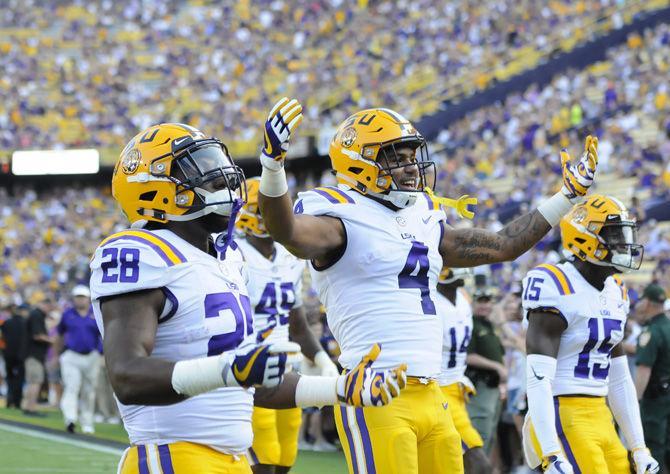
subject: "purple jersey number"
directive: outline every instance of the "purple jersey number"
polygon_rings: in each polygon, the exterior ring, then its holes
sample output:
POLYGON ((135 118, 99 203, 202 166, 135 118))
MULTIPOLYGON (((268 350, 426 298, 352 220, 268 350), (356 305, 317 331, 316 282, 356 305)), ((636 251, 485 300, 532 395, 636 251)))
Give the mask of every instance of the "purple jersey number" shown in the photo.
POLYGON ((456 328, 452 327, 449 331, 451 342, 449 353, 448 368, 454 368, 456 365, 456 354, 466 352, 471 338, 470 331, 470 327, 466 325, 464 337, 462 341, 459 346, 457 339, 456 328))
POLYGON ((544 278, 533 277, 529 279, 528 284, 525 289, 525 291, 523 295, 523 299, 530 301, 538 301, 540 294, 540 289, 537 285, 544 282, 544 278))
POLYGON ((280 312, 278 308, 278 301, 277 288, 275 282, 271 282, 266 284, 258 303, 254 309, 254 314, 261 314, 268 315, 267 319, 268 325, 258 332, 258 342, 262 342, 268 331, 279 325, 285 325, 289 323, 289 312, 293 307, 296 301, 294 286, 292 282, 285 282, 280 284, 281 299, 279 303, 280 312))
POLYGON ((428 247, 421 242, 416 241, 412 241, 412 245, 403 269, 398 276, 398 282, 399 288, 415 288, 420 290, 421 296, 421 305, 424 314, 431 315, 435 315, 436 311, 434 303, 430 298, 429 280, 428 273, 430 264, 428 256, 428 247))
MULTIPOLYGON (((609 371, 610 363, 603 367, 601 364, 594 363, 591 371, 589 366, 590 352, 600 340, 599 335, 599 331, 598 318, 591 318, 588 320, 589 338, 578 357, 578 363, 574 369, 574 376, 578 378, 589 378, 590 373, 594 379, 603 380, 607 378, 609 371)), ((599 353, 607 355, 608 361, 613 346, 610 342, 613 331, 622 331, 622 321, 608 318, 603 318, 603 338, 597 350, 599 353)))
POLYGON ((140 253, 139 249, 133 248, 116 248, 112 247, 103 249, 102 254, 102 258, 111 257, 108 261, 101 262, 101 269, 103 270, 102 283, 114 283, 118 282, 125 283, 136 283, 139 278, 139 267, 140 253), (115 270, 119 268, 118 272, 115 270))
POLYGON ((246 295, 239 295, 239 302, 233 293, 215 293, 206 295, 204 303, 205 309, 205 318, 210 318, 219 317, 221 312, 225 310, 230 310, 234 316, 236 325, 235 331, 227 333, 215 335, 211 337, 208 343, 208 356, 218 355, 226 351, 234 349, 244 340, 245 336, 253 333, 253 324, 250 300, 246 295))

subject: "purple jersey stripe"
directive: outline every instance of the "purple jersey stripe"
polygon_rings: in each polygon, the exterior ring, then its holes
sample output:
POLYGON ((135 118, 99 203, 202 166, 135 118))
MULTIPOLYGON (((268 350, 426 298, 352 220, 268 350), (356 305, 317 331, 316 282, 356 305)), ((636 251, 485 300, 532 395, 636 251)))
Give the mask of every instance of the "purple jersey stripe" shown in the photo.
POLYGON ((165 262, 169 266, 173 266, 174 264, 163 250, 159 247, 153 243, 143 238, 139 237, 126 235, 124 235, 111 239, 105 243, 105 245, 120 240, 129 240, 139 242, 143 244, 147 245, 153 249, 165 262))
POLYGON ((252 463, 255 465, 260 464, 259 461, 259 460, 255 452, 251 446, 248 451, 251 457, 252 461, 252 463))
POLYGON ((560 417, 559 406, 559 398, 554 396, 555 419, 556 429, 564 451, 574 471, 574 474, 581 474, 581 471, 578 465, 563 429, 560 417))
POLYGON ((133 229, 139 232, 145 233, 154 237, 158 239, 172 250, 177 257, 184 262, 188 261, 183 254, 173 245, 167 240, 152 232, 142 229, 133 229))
POLYGON ((341 202, 339 201, 328 193, 324 191, 318 189, 314 189, 314 191, 324 197, 330 202, 334 204, 337 204, 341 202))
POLYGON ((435 205, 433 201, 427 193, 422 193, 422 194, 427 201, 428 205, 428 208, 431 210, 435 210, 435 205))
POLYGON ((143 445, 137 445, 138 455, 138 462, 139 474, 150 474, 147 462, 146 447, 143 445))
POLYGON ((176 313, 179 307, 177 298, 166 286, 161 288, 166 298, 171 302, 172 306, 169 312, 163 317, 158 319, 159 324, 167 321, 173 317, 176 313))
POLYGON ((357 424, 361 433, 361 436, 364 449, 366 466, 367 474, 376 474, 376 471, 371 443, 368 429, 365 421, 363 409, 359 407, 355 409, 357 424))
POLYGON ((561 295, 565 295, 565 292, 562 285, 554 273, 552 273, 549 269, 541 267, 538 267, 534 269, 537 270, 542 271, 547 274, 552 278, 556 285, 558 290, 561 295))
POLYGON ((160 462, 163 474, 174 474, 174 470, 172 465, 170 452, 169 449, 169 445, 165 444, 163 445, 158 445, 158 449, 160 462))
POLYGON ((347 194, 343 191, 338 188, 330 186, 326 187, 326 188, 338 194, 339 195, 349 203, 355 204, 355 201, 347 194))
POLYGON ((354 472, 354 474, 359 474, 355 447, 353 441, 353 439, 349 425, 348 415, 344 406, 340 406, 340 409, 342 418, 342 422, 345 433, 349 447, 351 461, 354 472))

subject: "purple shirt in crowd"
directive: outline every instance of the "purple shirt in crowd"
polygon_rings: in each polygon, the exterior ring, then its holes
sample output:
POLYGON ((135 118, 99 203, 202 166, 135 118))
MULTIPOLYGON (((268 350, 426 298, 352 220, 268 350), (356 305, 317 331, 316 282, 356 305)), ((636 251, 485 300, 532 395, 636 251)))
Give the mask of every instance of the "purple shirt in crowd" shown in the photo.
POLYGON ((64 337, 64 348, 83 354, 87 354, 94 350, 101 352, 102 343, 100 334, 97 327, 93 313, 92 306, 85 317, 80 316, 73 307, 63 313, 61 320, 57 327, 58 333, 64 337))

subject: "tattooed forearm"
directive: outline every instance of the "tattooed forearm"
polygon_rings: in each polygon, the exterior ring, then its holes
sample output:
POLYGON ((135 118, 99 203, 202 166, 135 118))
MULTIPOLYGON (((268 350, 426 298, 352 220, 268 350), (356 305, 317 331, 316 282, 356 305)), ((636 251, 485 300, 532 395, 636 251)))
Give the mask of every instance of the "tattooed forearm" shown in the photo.
POLYGON ((529 249, 543 237, 552 228, 536 210, 515 220, 496 233, 481 229, 453 229, 445 228, 440 248, 445 265, 457 267, 467 267, 513 260, 529 249))
POLYGON ((544 217, 536 210, 535 210, 514 220, 497 233, 505 238, 505 250, 506 256, 505 260, 513 260, 528 250, 546 235, 551 229, 551 227, 544 217))

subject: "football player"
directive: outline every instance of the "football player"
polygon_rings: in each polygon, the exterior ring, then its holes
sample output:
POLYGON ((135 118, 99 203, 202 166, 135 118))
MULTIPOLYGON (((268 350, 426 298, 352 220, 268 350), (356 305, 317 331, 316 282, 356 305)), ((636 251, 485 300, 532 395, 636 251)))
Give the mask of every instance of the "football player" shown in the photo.
POLYGON ((273 107, 265 124, 265 144, 260 157, 262 165, 259 202, 267 231, 297 257, 311 260, 312 279, 327 310, 329 324, 341 348, 340 364, 351 371, 371 341, 381 340, 384 350, 374 366, 382 369, 394 367, 401 361, 408 362, 408 384, 402 396, 390 406, 376 411, 343 407, 336 408, 336 421, 350 472, 455 474, 463 471, 461 440, 446 409, 445 400, 436 379, 440 371, 442 348, 442 323, 436 311, 433 292, 442 266, 467 267, 515 259, 541 239, 591 186, 597 163, 597 139, 587 137, 586 150, 577 164, 572 164, 567 153, 561 153, 564 188, 531 212, 506 225, 497 233, 479 229, 452 229, 446 223, 440 200, 426 191, 434 174, 434 164, 429 161, 426 141, 406 118, 391 110, 381 108, 365 110, 350 116, 337 128, 329 152, 338 187, 321 187, 300 194, 293 208, 283 165, 291 133, 302 117, 285 115, 299 106, 298 101, 284 98, 273 107))
POLYGON ((442 361, 438 382, 448 404, 448 411, 461 438, 464 465, 466 474, 489 474, 493 469, 483 448, 484 444, 480 435, 471 423, 466 407, 468 397, 475 392, 472 382, 465 376, 467 350, 471 337, 473 325, 472 309, 469 297, 463 289, 465 276, 471 273, 470 269, 444 267, 440 273, 435 295, 436 312, 442 319, 443 328, 442 361))
POLYGON ((284 375, 290 356, 300 351, 296 343, 257 344, 253 328, 252 314, 240 251, 231 239, 235 216, 245 197, 243 172, 233 163, 224 144, 185 124, 169 123, 152 126, 133 138, 123 150, 112 177, 112 192, 132 226, 101 241, 91 262, 91 288, 96 320, 104 338, 106 363, 131 445, 124 455, 118 471, 122 473, 181 473, 204 472, 251 473, 245 454, 252 441, 252 404, 272 408, 334 404, 340 400, 353 405, 383 405, 403 387, 403 366, 391 371, 375 371, 369 367, 381 351, 376 344, 350 377, 301 377, 294 373, 284 375), (214 240, 209 236, 224 231, 214 240))
POLYGON ((612 415, 622 431, 637 474, 658 472, 660 466, 651 456, 645 445, 636 393, 621 342, 629 309, 627 290, 617 273, 638 269, 642 261, 643 247, 636 242, 636 224, 620 200, 603 195, 592 195, 583 203, 575 207, 560 223, 563 247, 574 255, 571 261, 554 265, 543 264, 531 270, 523 280, 522 304, 528 321, 526 340, 528 413, 523 432, 524 449, 528 463, 533 468, 541 466, 545 473, 630 473, 630 468, 626 450, 617 436, 612 415))
MULTIPOLYGON (((257 336, 256 342, 269 344, 291 340, 299 344, 304 355, 315 363, 323 376, 338 376, 338 370, 309 328, 302 304, 302 281, 305 262, 296 258, 270 237, 265 228, 258 207, 258 190, 260 178, 246 179, 247 200, 241 210, 235 226, 244 234, 244 238, 236 241, 244 258, 249 279, 247 285, 253 313, 254 332, 257 336)), ((302 415, 301 408, 278 410, 254 407, 252 425, 254 437, 249 456, 255 474, 287 473, 295 461, 298 449, 298 438, 302 415)))

